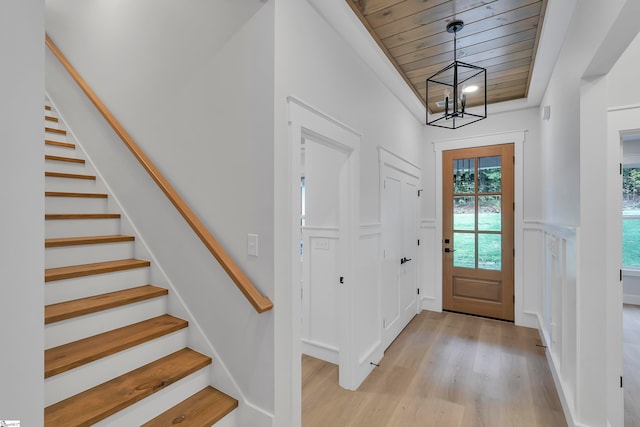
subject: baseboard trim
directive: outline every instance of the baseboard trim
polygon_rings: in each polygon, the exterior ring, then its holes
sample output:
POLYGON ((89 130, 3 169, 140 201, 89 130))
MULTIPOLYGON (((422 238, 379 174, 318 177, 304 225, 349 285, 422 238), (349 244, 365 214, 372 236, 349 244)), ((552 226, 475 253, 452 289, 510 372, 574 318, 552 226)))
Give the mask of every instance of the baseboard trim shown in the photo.
POLYGON ((339 364, 339 349, 331 346, 308 340, 302 338, 302 353, 325 361, 331 363, 335 364, 339 364))
POLYGON ((623 294, 623 303, 626 304, 640 305, 640 295, 627 294, 623 294))

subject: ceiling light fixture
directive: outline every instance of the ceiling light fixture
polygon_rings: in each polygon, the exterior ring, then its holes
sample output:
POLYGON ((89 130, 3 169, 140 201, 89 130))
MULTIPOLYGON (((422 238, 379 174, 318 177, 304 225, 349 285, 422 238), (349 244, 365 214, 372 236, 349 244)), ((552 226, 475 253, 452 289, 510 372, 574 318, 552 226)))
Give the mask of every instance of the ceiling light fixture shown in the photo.
POLYGON ((446 30, 454 35, 453 46, 454 58, 453 62, 428 78, 426 82, 426 125, 455 129, 478 121, 487 117, 487 100, 486 69, 481 67, 457 61, 457 42, 456 35, 464 26, 463 20, 455 20, 447 24, 446 30))

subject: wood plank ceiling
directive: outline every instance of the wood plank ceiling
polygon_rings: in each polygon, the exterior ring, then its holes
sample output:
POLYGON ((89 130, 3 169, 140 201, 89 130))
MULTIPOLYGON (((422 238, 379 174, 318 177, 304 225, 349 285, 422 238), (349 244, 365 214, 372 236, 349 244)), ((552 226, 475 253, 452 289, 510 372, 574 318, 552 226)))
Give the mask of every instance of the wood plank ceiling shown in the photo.
MULTIPOLYGON (((456 19, 464 21, 465 26, 457 35, 457 60, 487 68, 487 100, 489 104, 527 97, 530 81, 547 0, 346 0, 378 44, 421 101, 426 105, 426 79, 453 61, 453 35, 446 32, 446 24, 456 19)), ((428 106, 430 111, 440 110, 435 105, 436 100, 431 99, 428 106)))

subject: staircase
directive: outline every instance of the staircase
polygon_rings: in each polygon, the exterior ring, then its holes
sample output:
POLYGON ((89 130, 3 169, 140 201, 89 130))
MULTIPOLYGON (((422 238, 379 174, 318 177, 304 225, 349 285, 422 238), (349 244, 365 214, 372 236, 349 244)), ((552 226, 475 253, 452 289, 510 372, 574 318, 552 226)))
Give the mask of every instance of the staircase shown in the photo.
POLYGON ((121 219, 102 184, 74 144, 70 143, 55 111, 49 106, 45 106, 45 231, 45 425, 54 427, 102 425, 137 426, 193 426, 232 425, 227 416, 239 405, 236 400, 210 386, 212 358, 186 347, 189 322, 167 314, 167 290, 149 283, 150 261, 135 258, 135 236, 121 234, 121 219))

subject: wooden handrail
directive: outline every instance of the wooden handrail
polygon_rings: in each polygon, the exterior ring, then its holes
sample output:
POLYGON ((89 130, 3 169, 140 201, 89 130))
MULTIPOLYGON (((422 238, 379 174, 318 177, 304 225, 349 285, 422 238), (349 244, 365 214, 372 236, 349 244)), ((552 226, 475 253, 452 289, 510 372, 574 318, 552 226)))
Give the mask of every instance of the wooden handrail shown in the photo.
POLYGON ((262 313, 273 308, 271 300, 260 292, 243 272, 176 191, 150 160, 124 128, 92 90, 53 42, 47 34, 46 44, 99 111, 105 119, 168 198, 227 273, 240 290, 258 312, 262 313))

